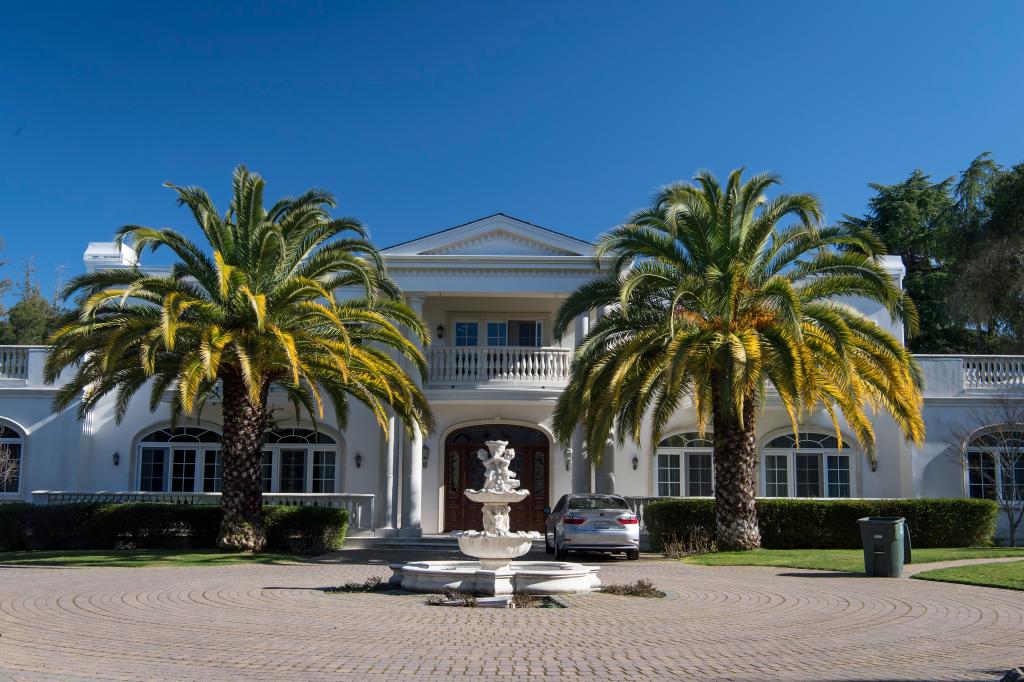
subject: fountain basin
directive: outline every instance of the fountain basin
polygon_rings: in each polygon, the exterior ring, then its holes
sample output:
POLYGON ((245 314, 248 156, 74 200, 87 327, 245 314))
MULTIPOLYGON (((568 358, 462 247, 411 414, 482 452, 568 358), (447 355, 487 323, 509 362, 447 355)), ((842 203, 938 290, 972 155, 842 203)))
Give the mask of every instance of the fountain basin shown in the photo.
POLYGON ((460 549, 464 554, 477 559, 483 568, 492 570, 504 567, 513 559, 526 554, 531 550, 534 539, 539 539, 540 535, 536 532, 520 532, 498 534, 475 531, 456 531, 451 535, 457 538, 460 549))
POLYGON ((392 576, 389 582, 396 587, 415 592, 440 593, 452 590, 490 596, 496 596, 520 593, 533 594, 558 594, 587 593, 599 587, 600 581, 597 575, 599 567, 570 562, 552 561, 515 561, 500 569, 486 569, 478 561, 459 561, 434 560, 391 564, 392 576))
POLYGON ((530 493, 526 490, 491 491, 489 490, 465 490, 464 495, 472 501, 487 504, 497 504, 506 505, 523 501, 530 493))

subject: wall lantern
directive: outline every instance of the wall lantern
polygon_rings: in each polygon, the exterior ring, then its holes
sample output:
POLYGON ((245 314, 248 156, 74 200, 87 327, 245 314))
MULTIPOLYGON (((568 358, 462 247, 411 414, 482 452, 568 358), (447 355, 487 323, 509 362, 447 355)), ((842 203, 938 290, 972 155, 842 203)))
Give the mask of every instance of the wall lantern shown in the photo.
POLYGON ((422 445, 422 465, 425 469, 428 465, 430 453, 430 447, 426 445, 422 445))
POLYGON ((573 452, 571 447, 566 447, 563 452, 564 463, 566 471, 570 471, 571 467, 572 459, 573 452))
POLYGON ((444 337, 445 328, 443 324, 439 324, 436 329, 438 339, 443 339, 444 337))
POLYGON ((634 455, 631 461, 633 470, 638 470, 639 460, 637 455, 634 455))
POLYGON ((355 455, 354 459, 356 467, 359 468, 361 467, 363 457, 362 456, 358 451, 355 455))
POLYGON ((120 457, 119 453, 115 451, 112 456, 113 465, 118 466, 120 461, 120 457))

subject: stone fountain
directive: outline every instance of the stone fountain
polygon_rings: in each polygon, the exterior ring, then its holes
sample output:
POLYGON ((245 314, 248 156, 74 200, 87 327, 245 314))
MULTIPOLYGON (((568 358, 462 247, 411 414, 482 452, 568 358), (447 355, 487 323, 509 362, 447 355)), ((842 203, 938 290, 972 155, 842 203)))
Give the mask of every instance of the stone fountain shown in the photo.
POLYGON ((516 454, 506 441, 486 441, 487 450, 481 449, 476 454, 486 470, 483 489, 463 491, 467 498, 483 505, 483 531, 470 530, 453 532, 463 553, 476 559, 472 561, 424 561, 392 564, 391 584, 413 591, 424 592, 443 592, 450 590, 493 596, 521 593, 546 594, 589 592, 600 585, 596 567, 561 561, 512 561, 530 552, 534 540, 541 537, 538 532, 510 531, 510 505, 521 502, 529 496, 529 491, 520 488, 520 483, 509 467, 516 454))

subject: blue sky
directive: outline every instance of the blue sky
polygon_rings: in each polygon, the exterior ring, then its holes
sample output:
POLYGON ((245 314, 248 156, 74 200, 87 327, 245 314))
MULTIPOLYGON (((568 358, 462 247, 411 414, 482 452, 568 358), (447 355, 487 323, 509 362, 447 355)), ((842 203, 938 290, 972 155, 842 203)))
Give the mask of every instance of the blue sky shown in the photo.
POLYGON ((9 3, 0 30, 0 230, 9 277, 17 277, 25 257, 33 257, 45 291, 51 289, 58 264, 78 273, 86 242, 107 240, 122 223, 192 228, 163 181, 204 185, 223 205, 234 165, 244 162, 267 177, 270 198, 320 185, 336 193, 340 213, 362 218, 382 246, 499 211, 589 239, 647 202, 655 188, 705 167, 723 175, 736 166, 782 173, 787 190, 818 192, 831 219, 865 210, 869 182, 895 182, 918 166, 938 177, 955 173, 985 149, 1006 165, 1023 161, 1024 4, 1015 2, 829 3, 493 3, 229 4, 184 3, 9 3))

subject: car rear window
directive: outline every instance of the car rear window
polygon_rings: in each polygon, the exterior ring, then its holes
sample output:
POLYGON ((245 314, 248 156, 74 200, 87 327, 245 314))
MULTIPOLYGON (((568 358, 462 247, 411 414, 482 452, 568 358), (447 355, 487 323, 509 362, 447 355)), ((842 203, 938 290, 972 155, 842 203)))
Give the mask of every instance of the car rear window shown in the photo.
POLYGON ((628 510, 629 508, 625 501, 621 498, 606 496, 590 496, 586 497, 574 497, 569 500, 569 510, 590 510, 599 509, 628 510))

